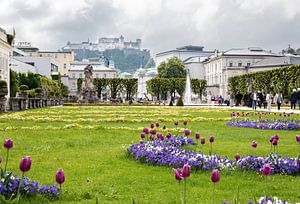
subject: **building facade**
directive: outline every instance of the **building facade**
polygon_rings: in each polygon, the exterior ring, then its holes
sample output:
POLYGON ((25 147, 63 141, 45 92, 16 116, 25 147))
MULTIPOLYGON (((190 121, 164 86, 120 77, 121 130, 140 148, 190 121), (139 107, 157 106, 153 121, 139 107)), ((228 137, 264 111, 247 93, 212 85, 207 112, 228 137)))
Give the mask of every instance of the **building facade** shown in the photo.
POLYGON ((10 92, 9 87, 10 81, 10 77, 9 73, 10 73, 9 69, 11 50, 11 46, 8 42, 7 35, 6 31, 4 29, 0 28, 0 78, 1 80, 5 80, 7 82, 8 92, 8 98, 10 92))
POLYGON ((253 48, 249 48, 237 49, 231 49, 225 52, 221 52, 215 51, 214 55, 210 56, 207 60, 203 62, 205 70, 205 78, 207 81, 207 90, 210 95, 216 95, 214 96, 221 95, 224 99, 228 94, 228 78, 231 77, 248 73, 248 68, 254 64, 267 59, 273 59, 277 58, 282 57, 282 55, 276 54, 269 51, 266 51, 260 48, 253 48))

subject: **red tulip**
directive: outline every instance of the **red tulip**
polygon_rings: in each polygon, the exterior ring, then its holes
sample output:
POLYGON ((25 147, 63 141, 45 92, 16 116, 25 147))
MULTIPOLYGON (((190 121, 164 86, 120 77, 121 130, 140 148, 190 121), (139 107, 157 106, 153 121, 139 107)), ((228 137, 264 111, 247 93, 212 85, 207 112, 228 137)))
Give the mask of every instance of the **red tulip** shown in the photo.
POLYGON ((187 164, 184 164, 182 172, 182 177, 185 178, 189 177, 190 175, 190 166, 187 162, 187 164))
POLYGON ((12 148, 13 146, 13 141, 10 137, 9 139, 5 139, 4 142, 4 147, 8 149, 12 148))
POLYGON ((31 156, 25 156, 21 159, 19 167, 22 172, 26 172, 30 170, 31 165, 32 161, 30 157, 31 156))
POLYGON ((212 182, 216 183, 217 182, 220 180, 220 174, 219 170, 215 169, 214 169, 211 174, 211 178, 212 182))
POLYGON ((59 168, 56 173, 56 182, 61 185, 63 182, 64 184, 65 178, 64 172, 62 168, 59 168))

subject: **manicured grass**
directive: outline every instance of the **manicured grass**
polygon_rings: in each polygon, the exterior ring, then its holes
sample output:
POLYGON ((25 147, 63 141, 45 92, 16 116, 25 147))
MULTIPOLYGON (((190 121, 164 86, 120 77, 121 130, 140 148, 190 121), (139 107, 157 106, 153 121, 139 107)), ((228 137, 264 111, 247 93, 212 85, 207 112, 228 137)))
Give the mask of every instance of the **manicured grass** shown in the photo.
MULTIPOLYGON (((278 152, 284 156, 297 157, 300 152, 300 147, 295 140, 295 135, 300 133, 299 131, 280 131, 249 129, 244 129, 226 126, 226 121, 230 119, 228 110, 211 109, 196 107, 189 108, 181 107, 132 107, 103 106, 99 107, 59 107, 0 114, 0 126, 2 138, 13 138, 14 143, 8 168, 20 174, 18 167, 22 155, 30 155, 33 161, 31 170, 26 174, 31 178, 47 184, 55 182, 55 173, 58 167, 62 167, 65 171, 66 181, 63 185, 63 203, 95 203, 97 197, 101 203, 130 203, 134 200, 143 203, 179 203, 178 194, 178 186, 170 167, 153 166, 140 163, 126 156, 124 148, 138 141, 141 129, 158 120, 169 128, 174 128, 172 120, 177 119, 181 122, 184 118, 188 120, 188 128, 192 130, 192 137, 196 130, 208 140, 209 135, 215 135, 214 151, 223 156, 228 155, 231 159, 238 152, 242 155, 254 154, 259 155, 269 154, 270 148, 269 137, 276 133, 280 136, 278 152), (258 146, 255 150, 251 146, 251 140, 258 140, 258 146)), ((300 201, 300 176, 271 175, 268 179, 268 187, 265 186, 264 177, 254 172, 231 172, 226 170, 221 172, 221 181, 216 185, 217 203, 224 201, 232 201, 239 187, 241 203, 263 196, 265 188, 269 194, 293 202, 300 201)), ((209 171, 193 172, 187 183, 188 203, 210 203, 212 186, 209 171)), ((27 203, 46 203, 44 199, 39 197, 27 203)), ((209 151, 209 144, 204 146, 205 153, 209 151)), ((6 153, 3 148, 1 152, 4 159, 6 153)), ((293 115, 292 118, 299 119, 300 115, 293 115)), ((193 149, 200 149, 196 145, 193 149)), ((267 116, 273 118, 279 116, 267 116)))

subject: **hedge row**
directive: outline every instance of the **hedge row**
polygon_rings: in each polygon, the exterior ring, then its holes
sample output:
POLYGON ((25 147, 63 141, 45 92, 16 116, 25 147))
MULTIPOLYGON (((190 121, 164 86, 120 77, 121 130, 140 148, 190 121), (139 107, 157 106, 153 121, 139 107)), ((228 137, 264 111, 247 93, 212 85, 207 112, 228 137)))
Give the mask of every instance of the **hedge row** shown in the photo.
POLYGON ((300 65, 293 65, 287 67, 279 68, 267 71, 264 71, 246 74, 229 78, 229 91, 235 94, 239 92, 242 94, 246 94, 248 92, 249 82, 252 84, 253 89, 257 91, 262 90, 266 93, 272 92, 274 94, 280 91, 286 99, 292 93, 292 89, 300 88, 300 65))

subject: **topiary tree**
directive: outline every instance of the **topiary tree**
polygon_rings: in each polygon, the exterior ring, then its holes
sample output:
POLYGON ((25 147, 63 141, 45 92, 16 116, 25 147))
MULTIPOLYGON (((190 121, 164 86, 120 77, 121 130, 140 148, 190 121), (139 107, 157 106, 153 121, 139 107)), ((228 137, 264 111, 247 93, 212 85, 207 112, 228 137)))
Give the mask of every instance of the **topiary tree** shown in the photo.
POLYGON ((95 87, 98 94, 98 98, 101 99, 102 95, 102 91, 105 90, 108 84, 108 79, 106 78, 95 78, 94 80, 93 78, 93 83, 95 87))
POLYGON ((122 82, 122 87, 123 87, 126 94, 126 100, 132 101, 131 100, 133 95, 135 95, 137 93, 138 79, 132 78, 128 79, 123 79, 122 82))
POLYGON ((179 97, 179 99, 177 101, 176 106, 184 106, 184 104, 182 98, 183 97, 179 97))
POLYGON ((15 97, 18 90, 19 84, 18 80, 17 79, 17 74, 18 76, 17 72, 16 72, 11 69, 10 70, 10 95, 11 97, 15 97))

